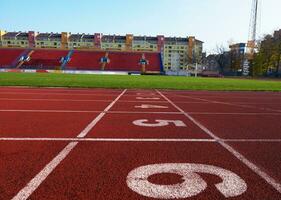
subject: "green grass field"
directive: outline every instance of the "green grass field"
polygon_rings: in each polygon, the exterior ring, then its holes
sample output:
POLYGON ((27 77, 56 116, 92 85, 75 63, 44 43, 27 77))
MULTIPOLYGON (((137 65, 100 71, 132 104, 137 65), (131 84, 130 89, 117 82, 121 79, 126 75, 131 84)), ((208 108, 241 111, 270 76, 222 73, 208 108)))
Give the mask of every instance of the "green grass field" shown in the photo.
POLYGON ((84 75, 62 74, 45 74, 36 73, 32 74, 26 73, 0 73, 0 86, 21 86, 44 87, 68 87, 91 88, 135 88, 158 89, 194 90, 214 90, 247 91, 281 91, 281 81, 275 80, 265 80, 243 79, 217 78, 200 78, 182 77, 160 76, 134 76, 112 75, 84 75))

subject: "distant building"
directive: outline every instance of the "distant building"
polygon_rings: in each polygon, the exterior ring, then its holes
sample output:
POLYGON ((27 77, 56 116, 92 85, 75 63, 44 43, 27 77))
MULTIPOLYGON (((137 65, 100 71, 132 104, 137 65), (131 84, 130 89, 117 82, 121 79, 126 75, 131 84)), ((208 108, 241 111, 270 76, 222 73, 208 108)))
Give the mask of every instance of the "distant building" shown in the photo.
POLYGON ((238 44, 233 44, 229 46, 230 50, 231 68, 233 72, 242 72, 243 68, 244 61, 246 49, 246 44, 244 43, 236 43, 238 44))
POLYGON ((67 49, 77 49, 100 50, 129 51, 160 52, 162 56, 163 65, 167 71, 173 68, 178 68, 181 70, 187 70, 189 64, 200 63, 202 62, 203 41, 198 40, 194 37, 165 37, 161 35, 155 37, 149 36, 135 36, 131 34, 128 34, 124 36, 116 35, 103 35, 99 33, 91 34, 73 34, 65 32, 59 33, 38 33, 33 31, 25 32, 6 32, 0 30, 0 47, 29 48, 44 48, 67 49))

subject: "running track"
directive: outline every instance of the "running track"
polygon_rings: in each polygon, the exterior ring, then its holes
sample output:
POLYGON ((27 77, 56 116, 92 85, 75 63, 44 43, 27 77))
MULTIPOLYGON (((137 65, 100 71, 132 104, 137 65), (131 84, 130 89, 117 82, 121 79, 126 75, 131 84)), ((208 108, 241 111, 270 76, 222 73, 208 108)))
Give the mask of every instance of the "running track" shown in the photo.
POLYGON ((166 199, 217 200, 222 199, 281 200, 281 93, 261 92, 223 92, 147 90, 72 89, 50 89, 8 88, 2 87, 0 91, 0 199, 86 199, 105 200, 166 199))

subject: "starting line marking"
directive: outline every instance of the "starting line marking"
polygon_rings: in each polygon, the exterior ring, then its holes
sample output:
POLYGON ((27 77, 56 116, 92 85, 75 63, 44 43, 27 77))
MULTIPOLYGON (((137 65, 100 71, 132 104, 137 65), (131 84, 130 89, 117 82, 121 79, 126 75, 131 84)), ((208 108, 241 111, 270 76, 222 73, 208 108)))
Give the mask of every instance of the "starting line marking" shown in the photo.
POLYGON ((214 139, 217 140, 218 143, 227 150, 234 156, 243 163, 254 172, 262 178, 270 185, 276 190, 280 193, 281 193, 281 184, 265 172, 244 156, 237 151, 232 147, 223 141, 217 136, 203 125, 191 116, 183 111, 183 110, 176 105, 169 99, 167 97, 157 90, 156 90, 163 98, 169 102, 195 124, 199 127, 208 135, 214 139))
POLYGON ((251 105, 245 105, 239 104, 228 102, 224 102, 213 100, 204 99, 195 97, 188 97, 188 98, 196 100, 199 100, 211 103, 226 105, 228 105, 236 107, 245 108, 249 108, 257 110, 257 109, 260 110, 274 112, 279 112, 280 114, 281 110, 277 109, 266 108, 264 107, 259 107, 251 105))
POLYGON ((0 141, 76 141, 95 142, 216 142, 216 140, 212 139, 180 139, 174 138, 176 139, 171 138, 167 139, 157 138, 140 138, 142 139, 136 138, 0 138, 0 141))
POLYGON ((281 142, 281 139, 218 139, 220 140, 212 139, 192 139, 166 138, 48 138, 42 137, 40 138, 22 137, 15 138, 11 137, 2 137, 1 139, 0 137, 0 141, 74 141, 95 142, 215 142, 219 141, 228 142, 241 142, 245 143, 250 142, 262 142, 273 143, 277 143, 281 142))
MULTIPOLYGON (((28 182, 26 186, 20 190, 12 200, 25 200, 29 198, 29 197, 39 186, 60 163, 73 149, 77 146, 78 142, 70 142, 60 153, 43 168, 30 182, 28 182)), ((85 137, 88 133, 105 114, 106 113, 101 113, 76 137, 85 137)), ((121 97, 127 90, 126 89, 109 105, 108 105, 104 111, 108 111, 121 97)))
MULTIPOLYGON (((42 113, 89 113, 103 113, 122 114, 160 114, 179 115, 183 115, 183 113, 181 112, 175 111, 177 112, 171 111, 164 112, 158 111, 153 112, 145 111, 110 111, 84 110, 42 110, 14 109, 0 109, 0 112, 28 112, 37 113, 35 112, 42 113)), ((263 112, 255 113, 233 113, 213 112, 185 112, 186 114, 193 115, 247 115, 252 116, 259 115, 281 115, 281 112, 267 113, 261 113, 263 112)))

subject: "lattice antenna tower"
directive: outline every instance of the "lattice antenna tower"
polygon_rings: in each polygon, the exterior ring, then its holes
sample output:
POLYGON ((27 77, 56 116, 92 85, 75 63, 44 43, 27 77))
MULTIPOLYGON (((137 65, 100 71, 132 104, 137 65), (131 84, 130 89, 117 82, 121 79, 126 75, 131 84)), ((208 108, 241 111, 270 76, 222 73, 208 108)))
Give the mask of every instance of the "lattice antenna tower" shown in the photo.
POLYGON ((255 50, 257 43, 257 35, 258 23, 260 19, 259 20, 260 8, 260 0, 253 0, 252 3, 251 15, 249 29, 249 36, 248 45, 247 43, 248 52, 250 59, 251 59, 255 51, 255 50))

